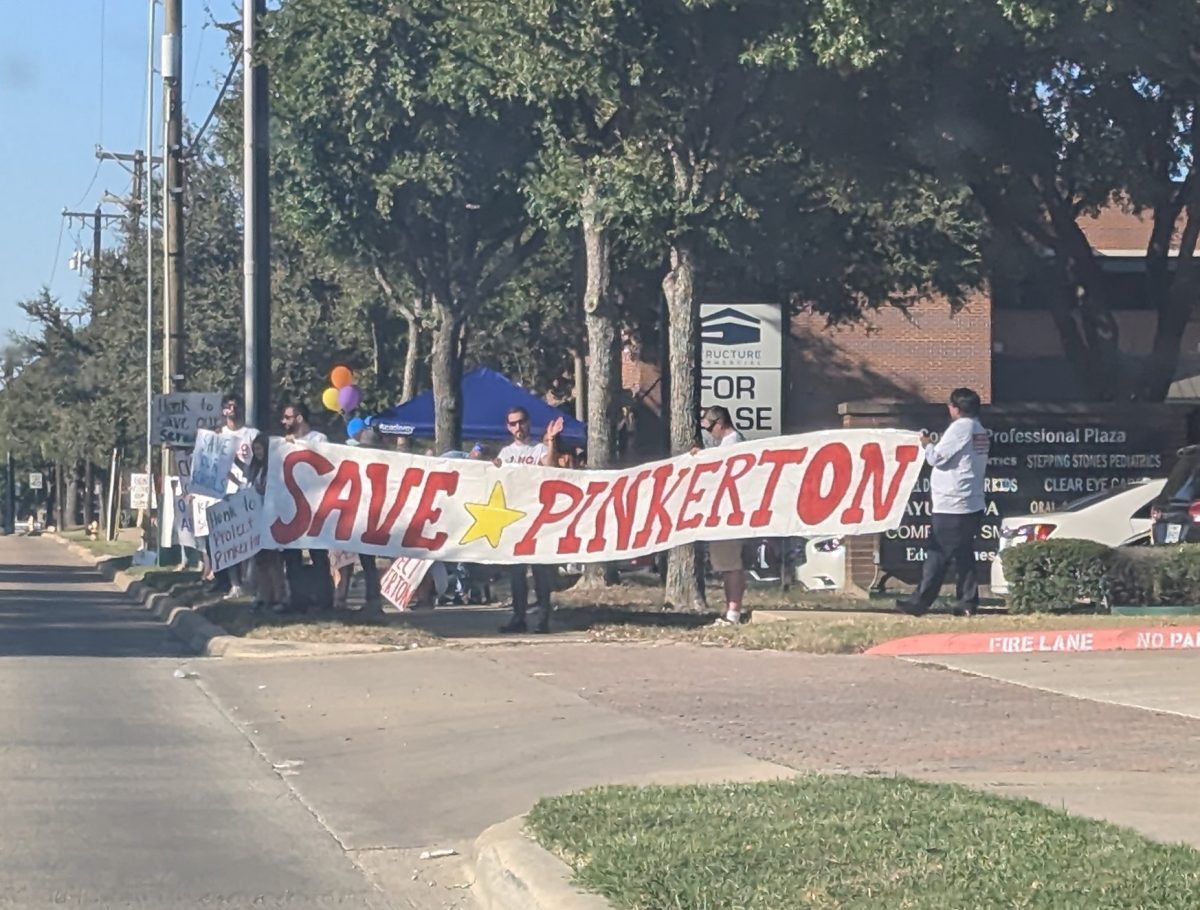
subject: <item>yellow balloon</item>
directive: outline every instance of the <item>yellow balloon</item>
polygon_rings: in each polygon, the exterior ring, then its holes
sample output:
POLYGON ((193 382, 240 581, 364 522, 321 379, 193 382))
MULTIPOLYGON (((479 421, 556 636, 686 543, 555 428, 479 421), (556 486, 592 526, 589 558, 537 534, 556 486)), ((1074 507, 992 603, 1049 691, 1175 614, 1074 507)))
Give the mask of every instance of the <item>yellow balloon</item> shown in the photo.
POLYGON ((338 389, 330 387, 324 390, 321 399, 323 404, 327 410, 335 412, 341 411, 338 400, 338 389))

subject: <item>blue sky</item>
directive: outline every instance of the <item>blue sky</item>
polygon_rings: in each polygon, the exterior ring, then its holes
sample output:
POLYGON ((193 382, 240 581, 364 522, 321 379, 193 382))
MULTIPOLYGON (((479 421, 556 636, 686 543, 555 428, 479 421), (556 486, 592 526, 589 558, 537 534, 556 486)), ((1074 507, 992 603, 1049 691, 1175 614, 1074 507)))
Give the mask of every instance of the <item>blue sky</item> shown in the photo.
MULTIPOLYGON (((5 197, 0 209, 0 334, 25 329, 28 323, 17 302, 34 295, 47 283, 65 305, 74 305, 90 275, 69 270, 67 261, 78 245, 91 251, 91 226, 64 227, 61 210, 92 211, 106 190, 121 197, 129 194, 132 178, 117 162, 104 162, 97 171, 96 144, 117 152, 131 152, 145 145, 145 75, 149 0, 38 0, 6 4, 6 27, 0 34, 0 181, 5 197)), ((224 33, 211 23, 238 20, 241 6, 233 0, 184 0, 183 64, 185 113, 197 126, 208 114, 228 68, 224 33)), ((161 146, 161 105, 155 73, 155 144, 161 146)), ((160 3, 156 11, 155 64, 163 18, 160 3)))

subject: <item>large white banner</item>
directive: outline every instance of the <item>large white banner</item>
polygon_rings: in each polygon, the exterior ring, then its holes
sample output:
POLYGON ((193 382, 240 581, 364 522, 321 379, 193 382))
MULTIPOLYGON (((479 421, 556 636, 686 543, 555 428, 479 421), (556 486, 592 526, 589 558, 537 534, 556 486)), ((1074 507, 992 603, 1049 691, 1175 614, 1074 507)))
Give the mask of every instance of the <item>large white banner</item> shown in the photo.
POLYGON ((700 540, 878 533, 898 526, 922 466, 917 434, 905 431, 855 429, 820 432, 746 442, 616 471, 578 471, 536 466, 496 466, 488 462, 441 459, 321 443, 311 444, 272 439, 264 527, 273 547, 339 549, 372 554, 482 563, 550 563, 607 561, 633 557, 700 540))

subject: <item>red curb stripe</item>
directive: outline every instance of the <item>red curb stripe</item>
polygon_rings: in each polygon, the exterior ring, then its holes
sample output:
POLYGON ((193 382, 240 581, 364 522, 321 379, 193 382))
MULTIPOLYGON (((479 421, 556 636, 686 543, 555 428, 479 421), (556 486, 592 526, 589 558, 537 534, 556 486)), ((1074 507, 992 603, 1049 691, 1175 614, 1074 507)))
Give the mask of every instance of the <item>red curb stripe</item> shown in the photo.
POLYGON ((888 656, 1001 653, 1012 654, 1057 652, 1072 653, 1129 650, 1200 650, 1200 625, 1189 626, 1101 628, 1097 629, 926 634, 887 641, 868 649, 865 655, 888 656))

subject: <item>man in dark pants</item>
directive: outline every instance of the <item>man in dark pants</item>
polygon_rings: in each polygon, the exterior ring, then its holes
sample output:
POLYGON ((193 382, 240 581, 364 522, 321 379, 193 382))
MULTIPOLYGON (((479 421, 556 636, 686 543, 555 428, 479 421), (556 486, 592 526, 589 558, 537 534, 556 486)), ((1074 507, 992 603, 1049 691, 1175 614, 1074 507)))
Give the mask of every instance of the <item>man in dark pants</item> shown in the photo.
MULTIPOLYGON (((518 405, 507 412, 506 425, 513 438, 511 443, 499 451, 495 465, 534 465, 549 466, 556 463, 558 437, 563 429, 563 418, 552 419, 547 426, 542 442, 534 442, 530 436, 530 419, 527 411, 518 405)), ((547 633, 549 629, 553 575, 552 566, 516 564, 510 567, 510 580, 514 614, 509 622, 500 628, 501 633, 518 633, 526 631, 526 614, 528 599, 527 569, 532 569, 536 597, 541 612, 535 632, 547 633)))
MULTIPOLYGON (((334 603, 334 589, 328 551, 309 549, 312 566, 312 577, 306 580, 302 551, 294 549, 284 550, 284 562, 291 598, 291 604, 277 607, 276 612, 303 611, 307 605, 302 592, 308 592, 317 610, 332 610, 334 603)), ((314 444, 328 442, 327 436, 311 427, 308 407, 299 401, 286 406, 282 411, 281 423, 285 439, 294 442, 314 444)))
POLYGON ((980 529, 985 505, 984 484, 989 448, 989 434, 979 421, 980 397, 971 389, 957 388, 951 394, 948 408, 952 422, 936 445, 926 432, 921 439, 927 463, 931 466, 932 532, 920 584, 912 596, 897 600, 898 609, 913 615, 926 614, 938 596, 951 559, 956 567, 955 615, 972 616, 977 611, 979 599, 974 541, 980 529))

